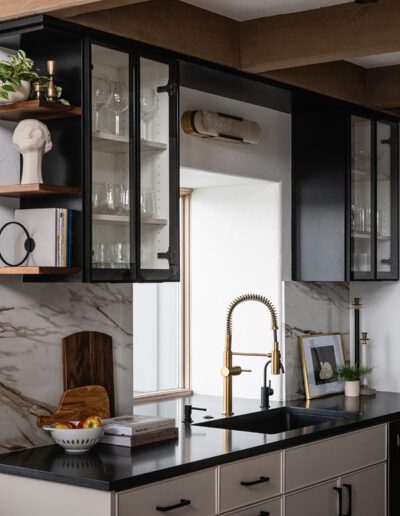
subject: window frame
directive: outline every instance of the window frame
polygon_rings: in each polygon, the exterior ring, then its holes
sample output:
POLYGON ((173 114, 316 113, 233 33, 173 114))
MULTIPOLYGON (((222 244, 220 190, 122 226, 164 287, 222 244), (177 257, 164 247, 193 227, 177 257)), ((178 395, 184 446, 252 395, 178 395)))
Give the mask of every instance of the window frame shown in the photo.
POLYGON ((192 189, 188 188, 180 188, 181 208, 180 218, 181 230, 181 255, 180 308, 180 320, 179 371, 179 382, 181 386, 175 389, 156 391, 138 394, 133 394, 134 404, 188 396, 192 395, 191 384, 191 275, 191 201, 192 189))

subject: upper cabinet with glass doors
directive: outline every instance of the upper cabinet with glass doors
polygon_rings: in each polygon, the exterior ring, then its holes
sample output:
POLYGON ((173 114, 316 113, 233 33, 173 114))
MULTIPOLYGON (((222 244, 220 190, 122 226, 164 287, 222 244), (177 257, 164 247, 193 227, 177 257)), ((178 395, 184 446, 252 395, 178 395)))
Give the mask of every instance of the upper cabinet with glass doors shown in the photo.
POLYGON ((398 144, 398 124, 390 121, 351 115, 351 122, 351 241, 351 279, 357 280, 370 279, 398 279, 398 144))
POLYGON ((292 120, 293 133, 292 140, 292 197, 293 201, 292 280, 302 281, 399 280, 399 244, 398 237, 399 197, 398 193, 399 161, 399 131, 397 118, 374 111, 350 106, 343 102, 299 92, 294 96, 292 120))
POLYGON ((90 49, 91 62, 90 87, 91 126, 90 137, 90 216, 87 232, 90 237, 90 255, 87 260, 91 281, 179 281, 179 184, 177 128, 178 114, 176 71, 173 64, 139 56, 132 49, 112 48, 93 42, 90 49))

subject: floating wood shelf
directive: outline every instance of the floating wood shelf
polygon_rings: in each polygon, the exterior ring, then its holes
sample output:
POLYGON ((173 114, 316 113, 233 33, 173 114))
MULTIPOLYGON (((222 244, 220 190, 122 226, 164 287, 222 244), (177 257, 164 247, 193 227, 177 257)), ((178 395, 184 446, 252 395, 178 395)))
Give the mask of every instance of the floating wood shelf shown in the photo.
POLYGON ((0 267, 0 275, 55 275, 72 274, 76 274, 80 272, 82 268, 76 267, 58 267, 36 266, 24 266, 14 267, 8 266, 6 267, 0 267))
POLYGON ((75 195, 79 196, 82 192, 81 187, 58 185, 51 185, 35 183, 33 184, 2 185, 0 185, 0 197, 11 197, 15 198, 30 197, 38 197, 52 195, 75 195))
POLYGON ((71 106, 66 106, 58 102, 49 102, 45 100, 29 100, 24 102, 19 102, 12 104, 0 105, 0 119, 5 120, 18 122, 25 119, 30 118, 41 120, 51 119, 75 116, 79 116, 83 113, 81 107, 71 106))

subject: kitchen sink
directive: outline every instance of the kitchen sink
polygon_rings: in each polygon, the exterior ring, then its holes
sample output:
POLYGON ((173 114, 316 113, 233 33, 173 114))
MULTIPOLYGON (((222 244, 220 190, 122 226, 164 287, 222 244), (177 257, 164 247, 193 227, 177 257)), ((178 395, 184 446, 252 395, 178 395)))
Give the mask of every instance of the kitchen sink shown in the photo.
POLYGON ((324 423, 335 422, 339 422, 351 418, 355 414, 322 410, 316 410, 292 407, 281 407, 243 415, 236 416, 200 423, 195 426, 202 426, 225 429, 251 432, 267 434, 274 434, 307 427, 324 423))

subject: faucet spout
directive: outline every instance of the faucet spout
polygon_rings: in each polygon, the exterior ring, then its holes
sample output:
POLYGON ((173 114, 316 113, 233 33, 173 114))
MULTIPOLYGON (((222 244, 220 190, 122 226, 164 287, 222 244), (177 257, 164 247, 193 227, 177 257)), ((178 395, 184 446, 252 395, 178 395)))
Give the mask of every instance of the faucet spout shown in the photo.
POLYGON ((232 317, 234 309, 240 304, 247 301, 255 301, 264 304, 268 309, 271 319, 274 343, 272 351, 266 355, 271 358, 271 373, 276 375, 280 373, 283 368, 281 361, 281 354, 279 348, 277 315, 275 307, 268 298, 258 294, 246 294, 236 298, 229 306, 226 321, 226 339, 223 364, 224 363, 221 373, 223 377, 224 387, 224 404, 223 415, 229 416, 233 414, 232 409, 232 377, 246 371, 240 367, 232 365, 232 356, 237 354, 258 356, 257 355, 265 356, 265 355, 254 353, 234 353, 232 350, 232 317))

